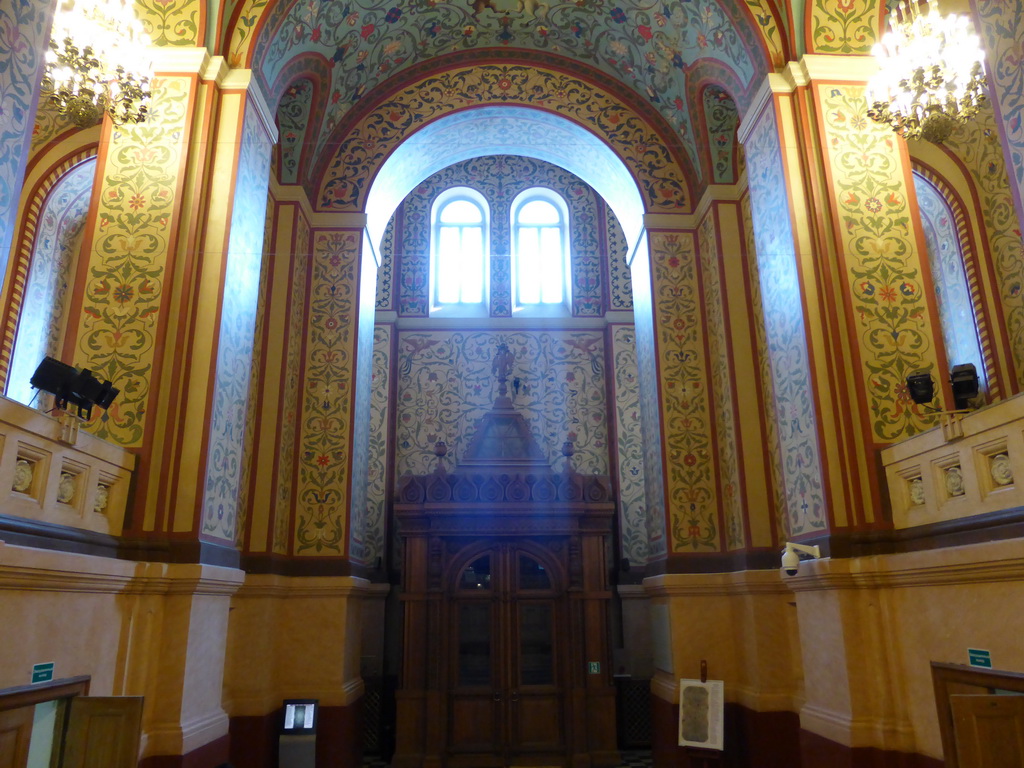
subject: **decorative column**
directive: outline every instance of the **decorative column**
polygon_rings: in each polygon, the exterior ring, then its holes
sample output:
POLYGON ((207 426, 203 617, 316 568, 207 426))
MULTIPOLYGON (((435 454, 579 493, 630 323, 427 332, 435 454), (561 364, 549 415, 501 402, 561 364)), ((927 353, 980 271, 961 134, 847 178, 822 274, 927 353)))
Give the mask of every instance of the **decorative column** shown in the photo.
POLYGON ((808 56, 781 75, 770 75, 741 129, 751 169, 750 189, 775 401, 782 449, 788 511, 788 534, 794 536, 874 525, 882 522, 880 489, 872 455, 879 448, 930 427, 935 420, 911 403, 903 382, 909 373, 928 368, 942 382, 947 368, 922 234, 917 221, 910 165, 905 144, 888 129, 867 120, 864 84, 876 66, 871 58, 808 56))
POLYGON ((122 394, 89 428, 101 437, 142 451, 137 497, 144 506, 133 517, 134 534, 165 534, 185 559, 215 559, 207 544, 225 546, 221 564, 233 564, 243 435, 263 239, 270 146, 276 139, 272 118, 248 70, 229 70, 221 57, 212 58, 202 49, 159 49, 150 119, 141 125, 104 128, 94 200, 95 220, 85 239, 78 283, 85 287, 72 306, 64 357, 113 381, 122 394))

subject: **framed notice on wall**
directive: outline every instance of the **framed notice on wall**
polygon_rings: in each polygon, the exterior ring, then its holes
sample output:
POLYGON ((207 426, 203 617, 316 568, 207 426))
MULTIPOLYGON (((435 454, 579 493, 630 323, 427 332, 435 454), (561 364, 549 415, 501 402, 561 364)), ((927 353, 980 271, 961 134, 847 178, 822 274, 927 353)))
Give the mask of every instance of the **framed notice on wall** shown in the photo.
POLYGON ((724 682, 719 680, 710 680, 703 682, 699 680, 680 679, 679 722, 679 745, 723 751, 724 711, 724 682))

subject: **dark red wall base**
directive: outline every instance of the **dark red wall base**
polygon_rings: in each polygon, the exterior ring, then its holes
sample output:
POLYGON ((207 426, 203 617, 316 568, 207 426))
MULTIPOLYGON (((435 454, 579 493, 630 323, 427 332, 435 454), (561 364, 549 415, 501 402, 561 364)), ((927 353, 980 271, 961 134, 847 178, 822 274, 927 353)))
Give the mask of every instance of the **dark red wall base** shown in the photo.
POLYGON ((213 768, 220 765, 229 759, 229 749, 230 735, 225 735, 192 751, 185 755, 160 755, 146 757, 139 762, 139 768, 213 768))
MULTIPOLYGON (((317 765, 329 768, 360 765, 362 755, 362 699, 346 707, 321 707, 317 723, 316 755, 317 765)), ((263 716, 231 717, 230 722, 230 760, 235 768, 277 768, 278 756, 278 734, 282 713, 280 709, 263 716)), ((214 768, 218 763, 213 763, 202 768, 214 768)))
POLYGON ((759 713, 736 704, 727 703, 725 709, 725 750, 720 753, 678 747, 678 707, 652 695, 651 700, 652 734, 652 753, 655 768, 824 768, 942 768, 943 761, 919 755, 869 748, 850 748, 800 729, 798 714, 789 712, 759 713))

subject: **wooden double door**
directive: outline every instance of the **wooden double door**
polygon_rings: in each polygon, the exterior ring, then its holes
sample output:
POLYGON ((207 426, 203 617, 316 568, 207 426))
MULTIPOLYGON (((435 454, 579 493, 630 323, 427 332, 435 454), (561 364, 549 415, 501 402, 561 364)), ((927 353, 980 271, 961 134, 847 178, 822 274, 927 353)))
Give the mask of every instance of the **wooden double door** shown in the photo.
POLYGON ((453 569, 442 618, 447 642, 444 651, 447 662, 447 763, 452 766, 550 765, 566 753, 566 669, 568 654, 567 597, 563 570, 547 553, 523 543, 503 543, 466 555, 453 569))

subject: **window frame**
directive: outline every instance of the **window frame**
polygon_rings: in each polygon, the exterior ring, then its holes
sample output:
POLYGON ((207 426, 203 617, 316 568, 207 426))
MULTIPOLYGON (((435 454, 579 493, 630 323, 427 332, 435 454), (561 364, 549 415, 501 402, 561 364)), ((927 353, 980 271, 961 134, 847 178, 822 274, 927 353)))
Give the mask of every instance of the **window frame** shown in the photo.
MULTIPOLYGON (((490 208, 485 197, 475 189, 465 186, 454 186, 439 193, 431 205, 430 218, 429 316, 434 317, 469 317, 488 316, 490 303, 490 208), (439 298, 439 269, 441 228, 452 224, 441 224, 441 214, 448 205, 462 201, 469 202, 481 212, 481 221, 479 225, 481 232, 481 302, 442 302, 439 298)), ((474 224, 464 224, 464 228, 474 227, 474 224)))
POLYGON ((544 317, 571 316, 572 298, 572 245, 569 206, 562 195, 548 187, 531 187, 519 193, 512 201, 509 212, 510 232, 510 267, 513 313, 522 316, 544 317), (520 297, 519 258, 519 244, 520 230, 528 226, 540 229, 538 225, 522 225, 519 221, 519 214, 526 205, 538 200, 551 204, 558 213, 559 223, 550 228, 558 227, 561 243, 561 258, 562 296, 558 302, 521 302, 520 297))

